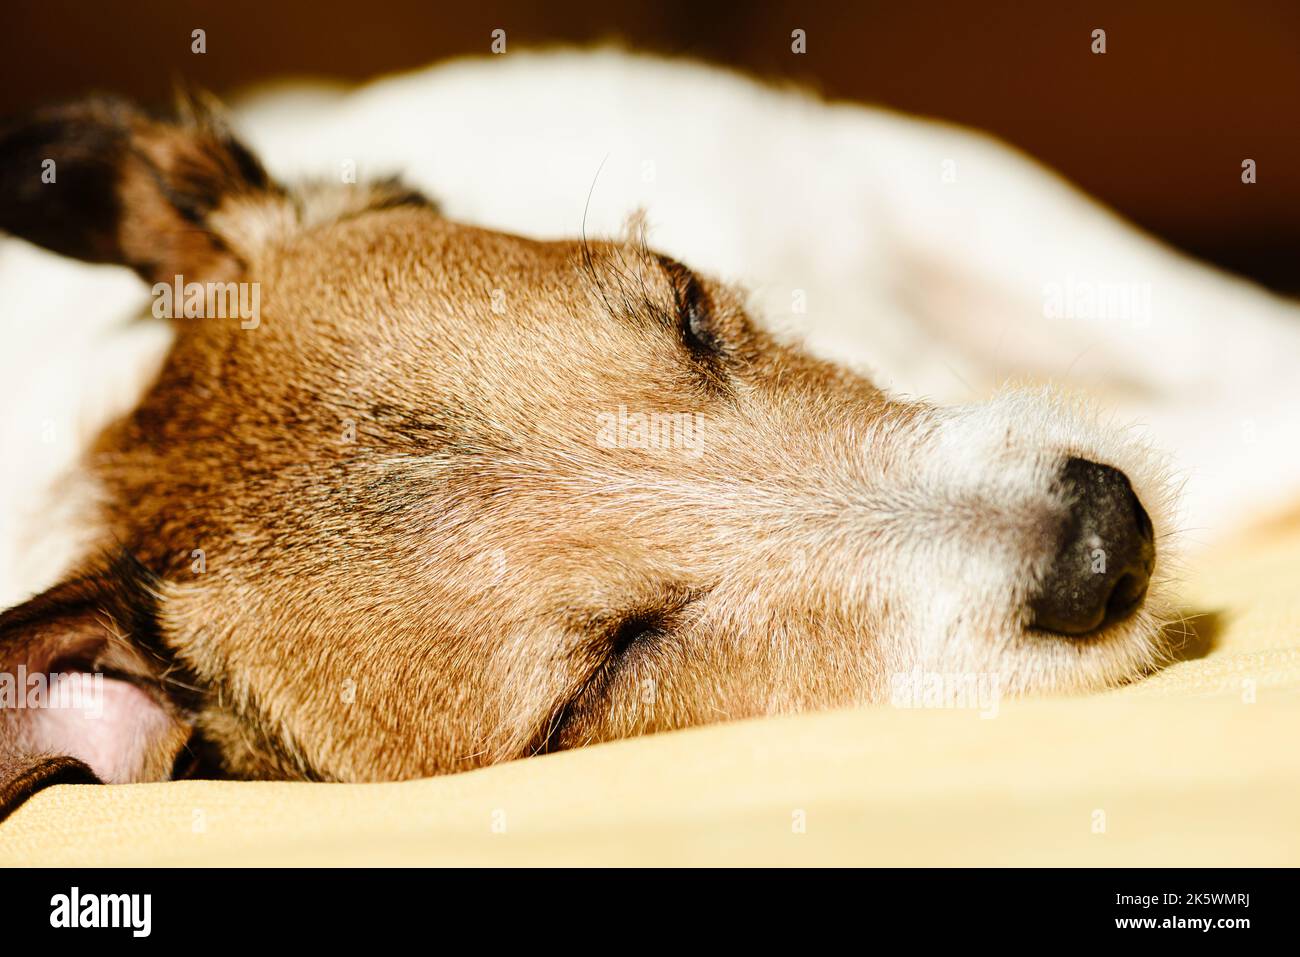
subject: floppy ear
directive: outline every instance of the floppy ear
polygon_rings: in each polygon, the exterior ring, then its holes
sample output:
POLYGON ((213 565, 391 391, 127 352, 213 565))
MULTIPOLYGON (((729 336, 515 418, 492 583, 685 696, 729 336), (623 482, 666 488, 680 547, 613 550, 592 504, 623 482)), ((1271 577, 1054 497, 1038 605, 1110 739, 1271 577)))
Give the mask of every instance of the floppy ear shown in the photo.
POLYGON ((239 271, 238 255, 211 229, 210 218, 225 204, 234 200, 281 195, 253 154, 233 137, 211 107, 191 101, 184 104, 180 122, 159 122, 118 99, 95 99, 39 111, 25 118, 0 125, 0 228, 58 253, 89 261, 127 265, 149 281, 170 280, 177 274, 229 276, 239 271))
POLYGON ((0 615, 0 821, 35 791, 54 783, 115 783, 168 780, 192 732, 184 704, 166 689, 186 687, 176 678, 157 637, 157 595, 148 572, 126 557, 68 580, 0 615))

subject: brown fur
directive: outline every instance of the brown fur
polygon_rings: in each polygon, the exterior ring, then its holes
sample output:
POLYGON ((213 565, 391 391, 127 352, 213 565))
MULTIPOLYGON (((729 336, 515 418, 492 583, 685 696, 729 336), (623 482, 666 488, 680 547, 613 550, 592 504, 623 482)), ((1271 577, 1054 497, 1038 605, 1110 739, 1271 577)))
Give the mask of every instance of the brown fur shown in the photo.
MULTIPOLYGON (((867 576, 873 538, 847 546, 835 521, 855 514, 861 494, 906 462, 923 407, 890 401, 866 380, 780 343, 750 323, 735 292, 650 251, 641 243, 538 242, 456 224, 395 184, 280 189, 206 119, 189 129, 130 119, 115 133, 138 145, 120 171, 121 220, 97 244, 152 278, 231 278, 262 283, 261 324, 250 331, 231 319, 182 319, 166 365, 134 413, 101 436, 84 464, 100 489, 91 520, 99 543, 79 575, 104 591, 119 586, 123 560, 143 569, 129 587, 149 603, 149 620, 102 631, 147 648, 124 673, 192 734, 188 753, 202 771, 242 777, 369 781, 442 773, 597 741, 727 719, 859 702, 877 697, 889 666, 887 645, 876 642, 894 596, 867 576), (612 448, 598 441, 600 414, 698 413, 699 447, 612 448)), ((0 649, 25 627, 12 611, 0 620, 0 649)))
POLYGON ((785 682, 749 689, 758 659, 779 656, 799 613, 825 621, 825 596, 794 592, 773 608, 788 553, 773 536, 786 486, 821 465, 832 431, 810 431, 808 417, 863 423, 889 409, 869 385, 781 347, 751 327, 727 291, 709 287, 710 321, 735 354, 728 368, 704 368, 677 339, 675 295, 662 268, 635 248, 536 243, 457 225, 421 208, 369 214, 287 238, 254 264, 266 295, 262 330, 200 320, 183 332, 161 378, 133 417, 103 438, 91 461, 104 486, 110 533, 166 581, 165 638, 210 693, 197 723, 238 775, 304 774, 352 780, 421 775, 522 756, 538 749, 833 700, 821 683, 840 675, 840 702, 862 694, 858 656, 831 643, 788 663, 785 682), (598 449, 596 413, 621 406, 647 412, 704 413, 709 447, 698 460, 685 449, 598 449), (774 513, 733 514, 725 498, 768 483, 774 513), (754 541, 747 578, 727 581, 738 542, 754 541), (239 728, 268 728, 279 747, 245 747, 239 728), (808 435, 804 448, 755 441, 767 430, 808 435), (600 286, 634 289, 608 312, 600 286), (194 547, 208 555, 205 576, 188 573, 194 547), (505 311, 492 313, 492 288, 505 292, 505 311), (350 677, 356 700, 345 704, 340 692, 350 677), (636 683, 655 679, 649 696, 636 683))

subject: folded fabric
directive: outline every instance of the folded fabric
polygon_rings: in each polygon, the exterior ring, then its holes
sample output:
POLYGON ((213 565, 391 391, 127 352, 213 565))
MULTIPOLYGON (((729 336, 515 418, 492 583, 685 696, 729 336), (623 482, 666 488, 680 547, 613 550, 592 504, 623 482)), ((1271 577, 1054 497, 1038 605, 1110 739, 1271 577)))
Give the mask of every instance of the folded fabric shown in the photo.
POLYGON ((943 709, 880 707, 737 723, 598 746, 435 779, 374 785, 193 782, 108 787, 63 785, 41 792, 0 827, 0 863, 11 865, 415 865, 718 864, 745 865, 1297 865, 1300 861, 1300 534, 1299 523, 1202 554, 1185 581, 1186 606, 1194 613, 1182 659, 1151 678, 1112 692, 1080 697, 1000 702, 988 708, 943 709))

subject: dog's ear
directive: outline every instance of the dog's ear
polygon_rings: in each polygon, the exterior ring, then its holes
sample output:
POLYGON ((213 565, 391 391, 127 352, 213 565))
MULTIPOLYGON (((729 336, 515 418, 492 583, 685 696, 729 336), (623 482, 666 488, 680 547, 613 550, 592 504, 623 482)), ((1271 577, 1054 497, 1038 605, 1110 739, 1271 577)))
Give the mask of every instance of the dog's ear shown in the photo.
POLYGON ((253 154, 230 133, 212 105, 192 99, 183 103, 179 122, 158 121, 122 101, 95 99, 49 109, 0 125, 0 228, 59 253, 87 261, 127 265, 149 281, 170 280, 177 274, 227 277, 239 271, 239 257, 212 226, 212 217, 226 204, 282 195, 253 154))
POLYGON ((148 572, 128 558, 120 558, 76 576, 0 615, 0 820, 34 792, 54 783, 116 783, 168 780, 191 734, 187 707, 169 688, 183 688, 157 637, 158 592, 148 572))

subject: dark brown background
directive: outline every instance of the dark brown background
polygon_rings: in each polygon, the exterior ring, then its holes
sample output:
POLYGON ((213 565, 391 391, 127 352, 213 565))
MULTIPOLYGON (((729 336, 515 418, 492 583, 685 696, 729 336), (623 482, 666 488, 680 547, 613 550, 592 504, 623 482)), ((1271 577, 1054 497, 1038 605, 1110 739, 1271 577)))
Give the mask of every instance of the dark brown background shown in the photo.
POLYGON ((987 128, 1049 163, 1139 223, 1181 247, 1283 289, 1300 293, 1300 2, 1296 0, 1161 3, 1123 2, 873 2, 850 5, 772 0, 733 7, 680 0, 627 3, 563 0, 543 6, 524 0, 447 3, 413 0, 249 2, 5 0, 0 31, 0 114, 94 90, 114 91, 157 103, 166 99, 176 76, 221 92, 255 81, 289 74, 358 79, 455 55, 487 53, 492 29, 505 28, 511 46, 618 39, 637 48, 692 55, 814 85, 829 96, 879 103, 987 128), (1240 182, 1241 161, 1257 160, 1259 182, 1251 187, 1240 182), (190 53, 190 30, 207 30, 207 55, 190 53), (807 30, 808 54, 791 54, 790 31, 807 30), (1107 30, 1107 54, 1090 53, 1092 29, 1107 30))

